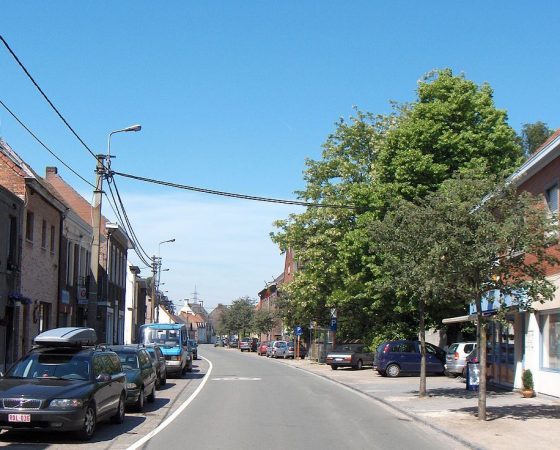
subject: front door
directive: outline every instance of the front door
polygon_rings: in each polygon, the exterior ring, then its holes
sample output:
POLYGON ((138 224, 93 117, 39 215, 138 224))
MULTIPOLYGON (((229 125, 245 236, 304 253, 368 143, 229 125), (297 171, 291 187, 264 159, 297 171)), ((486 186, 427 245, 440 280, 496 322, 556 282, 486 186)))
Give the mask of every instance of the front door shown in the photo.
POLYGON ((513 386, 515 371, 515 345, 514 318, 508 317, 505 323, 494 322, 493 327, 493 368, 494 382, 503 385, 513 386))

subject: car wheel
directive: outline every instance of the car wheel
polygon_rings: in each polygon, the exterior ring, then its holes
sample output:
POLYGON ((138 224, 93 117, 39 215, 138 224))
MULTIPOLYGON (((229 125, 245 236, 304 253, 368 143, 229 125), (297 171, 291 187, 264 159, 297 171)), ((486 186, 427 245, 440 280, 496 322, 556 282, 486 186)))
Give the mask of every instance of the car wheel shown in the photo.
POLYGON ((363 364, 362 360, 358 360, 358 361, 355 368, 358 370, 362 370, 363 366, 363 364))
POLYGON ((83 423, 82 427, 77 433, 78 438, 85 441, 90 440, 93 436, 96 426, 96 414, 94 406, 88 403, 84 416, 83 423))
POLYGON ((140 393, 138 399, 135 404, 135 408, 137 412, 141 412, 144 410, 145 398, 145 393, 144 388, 141 388, 140 393))
POLYGON ((462 370, 462 377, 466 379, 467 371, 466 365, 462 370))
POLYGON ((147 400, 151 403, 154 403, 156 398, 156 393, 155 382, 153 388, 152 393, 147 396, 147 400))
POLYGON ((119 402, 116 413, 115 415, 111 417, 111 422, 114 424, 121 424, 124 422, 125 416, 125 396, 123 392, 120 397, 119 402))
POLYGON ((186 366, 186 371, 188 372, 192 372, 193 367, 192 362, 192 360, 188 366, 186 366))
POLYGON ((338 366, 332 365, 331 366, 332 371, 333 370, 337 370, 338 368, 338 366))
POLYGON ((165 376, 161 379, 160 384, 160 386, 165 386, 166 384, 166 375, 163 375, 165 376))
POLYGON ((387 366, 385 372, 387 376, 392 377, 398 377, 400 373, 400 367, 396 364, 391 364, 387 366))

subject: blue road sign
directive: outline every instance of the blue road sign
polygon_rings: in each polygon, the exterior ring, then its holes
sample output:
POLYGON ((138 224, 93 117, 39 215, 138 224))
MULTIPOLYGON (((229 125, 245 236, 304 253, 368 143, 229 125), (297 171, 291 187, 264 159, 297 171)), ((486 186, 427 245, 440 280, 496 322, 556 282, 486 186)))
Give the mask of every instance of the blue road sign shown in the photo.
POLYGON ((296 326, 295 329, 295 334, 296 336, 300 336, 303 335, 303 330, 301 326, 296 326))
POLYGON ((332 317, 330 321, 330 331, 337 331, 337 319, 336 317, 332 317))

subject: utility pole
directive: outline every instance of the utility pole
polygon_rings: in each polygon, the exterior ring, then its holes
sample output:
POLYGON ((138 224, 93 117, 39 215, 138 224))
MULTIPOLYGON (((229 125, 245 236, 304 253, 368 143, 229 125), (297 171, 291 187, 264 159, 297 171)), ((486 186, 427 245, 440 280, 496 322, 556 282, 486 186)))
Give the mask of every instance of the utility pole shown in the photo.
POLYGON ((152 258, 152 276, 151 295, 152 299, 151 318, 152 323, 158 322, 159 316, 156 321, 156 311, 158 311, 158 306, 156 298, 156 286, 157 264, 157 259, 155 255, 152 258))
POLYGON ((97 330, 98 326, 97 319, 97 307, 99 292, 99 264, 100 246, 101 224, 102 184, 105 173, 105 169, 104 165, 105 155, 97 155, 96 176, 96 180, 92 208, 92 219, 93 237, 90 267, 93 279, 89 283, 89 293, 87 317, 87 323, 88 327, 93 328, 97 330))

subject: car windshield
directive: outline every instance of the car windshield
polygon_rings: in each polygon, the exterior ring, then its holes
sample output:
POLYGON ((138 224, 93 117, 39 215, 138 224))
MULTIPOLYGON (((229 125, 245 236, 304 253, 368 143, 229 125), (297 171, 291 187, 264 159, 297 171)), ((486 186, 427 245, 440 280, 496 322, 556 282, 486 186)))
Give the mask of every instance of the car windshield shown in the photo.
POLYGON ((50 353, 46 354, 38 353, 31 353, 16 363, 6 374, 5 378, 24 378, 28 379, 35 378, 44 378, 70 380, 90 380, 90 360, 86 357, 70 353, 50 353))
POLYGON ((138 356, 134 353, 127 352, 123 352, 121 353, 117 352, 124 370, 131 369, 138 369, 139 367, 138 356))
POLYGON ((170 347, 179 346, 179 330, 169 330, 151 329, 149 328, 144 330, 142 337, 142 344, 157 344, 161 346, 170 347))

